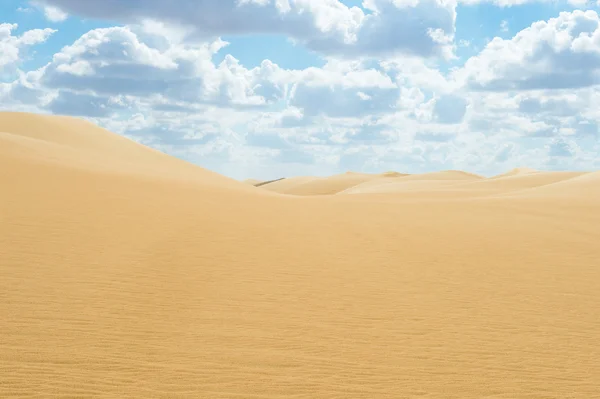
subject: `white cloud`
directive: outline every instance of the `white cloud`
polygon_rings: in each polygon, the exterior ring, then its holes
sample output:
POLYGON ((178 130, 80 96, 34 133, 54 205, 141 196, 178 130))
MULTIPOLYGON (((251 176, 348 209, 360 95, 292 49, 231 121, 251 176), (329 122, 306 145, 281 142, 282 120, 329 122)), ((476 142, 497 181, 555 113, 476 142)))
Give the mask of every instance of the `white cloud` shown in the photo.
POLYGON ((554 0, 459 0, 459 4, 470 5, 474 5, 478 4, 487 3, 492 4, 496 6, 505 8, 518 6, 527 4, 538 3, 552 3, 554 0))
POLYGON ((44 14, 47 19, 52 22, 62 22, 64 21, 68 18, 68 14, 64 12, 60 9, 56 7, 50 6, 46 6, 42 9, 44 10, 44 14))
POLYGON ((284 102, 301 112, 301 117, 292 116, 282 119, 283 124, 302 124, 319 115, 341 117, 393 112, 397 105, 400 92, 395 82, 380 68, 367 68, 362 62, 331 60, 322 68, 309 68, 302 70, 286 70, 267 60, 251 70, 245 67, 231 55, 226 55, 220 64, 215 65, 212 59, 215 53, 227 44, 219 39, 203 43, 179 42, 163 32, 153 34, 143 27, 113 27, 93 30, 85 34, 71 45, 63 48, 43 70, 40 85, 57 93, 54 106, 59 107, 62 113, 69 113, 68 105, 73 102, 75 114, 82 115, 87 106, 95 116, 104 115, 114 108, 107 105, 106 98, 121 96, 135 98, 137 103, 152 107, 155 111, 174 112, 193 112, 200 104, 234 108, 263 109, 284 102), (81 101, 74 102, 80 96, 81 101))
POLYGON ((132 1, 113 2, 69 0, 43 0, 45 5, 57 7, 70 13, 84 16, 138 23, 148 19, 164 22, 170 25, 183 26, 190 29, 190 34, 207 38, 230 34, 263 33, 284 34, 321 53, 347 57, 396 53, 413 54, 426 57, 437 56, 451 57, 453 51, 452 40, 455 32, 456 0, 419 0, 402 2, 397 0, 370 0, 363 5, 369 9, 368 14, 361 7, 348 7, 339 0, 251 0, 204 0, 200 6, 196 0, 174 0, 167 2, 160 0, 147 0, 142 8, 132 1))
POLYGON ((600 83, 600 21, 597 12, 576 10, 572 12, 561 12, 559 16, 548 21, 539 21, 518 33, 514 38, 506 40, 497 37, 492 40, 479 55, 469 59, 461 70, 456 73, 456 77, 463 80, 470 89, 499 91, 512 90, 554 89, 586 87, 600 83))
MULTIPOLYGON (((182 44, 170 41, 169 37, 161 37, 167 44, 154 46, 142 41, 140 37, 149 37, 149 33, 137 34, 134 28, 124 27, 115 27, 93 30, 85 34, 71 45, 63 48, 44 69, 41 82, 48 89, 92 94, 98 96, 107 97, 120 95, 138 97, 139 101, 155 103, 156 107, 189 108, 197 104, 217 104, 233 106, 251 106, 264 105, 276 99, 282 93, 277 83, 279 68, 267 61, 260 67, 250 70, 245 68, 233 57, 227 56, 221 64, 215 65, 212 61, 212 56, 227 43, 220 40, 196 44, 182 44)), ((83 101, 91 107, 100 103, 83 101)))
POLYGON ((42 0, 30 0, 29 3, 33 8, 24 8, 20 7, 17 11, 27 12, 31 12, 35 9, 39 10, 44 16, 47 20, 51 22, 56 23, 64 22, 69 16, 68 14, 58 7, 44 3, 42 0))
POLYGON ((571 6, 579 8, 583 8, 585 7, 589 4, 588 0, 567 0, 567 1, 571 6))
POLYGON ((385 59, 379 62, 382 69, 397 82, 410 87, 418 87, 423 90, 427 90, 446 93, 455 91, 459 88, 457 82, 450 80, 438 69, 438 65, 432 63, 430 64, 421 59, 414 57, 395 57, 385 59))
POLYGON ((7 69, 15 65, 22 60, 23 55, 22 51, 28 47, 45 42, 51 34, 55 33, 55 30, 49 29, 37 29, 26 31, 20 36, 14 36, 11 32, 17 29, 18 25, 16 24, 1 23, 0 26, 0 73, 3 69, 7 69))
MULTIPOLYGON (((399 56, 351 59, 329 56, 326 65, 299 70, 285 69, 266 59, 253 69, 245 66, 231 54, 216 63, 215 53, 226 50, 227 43, 217 38, 189 39, 195 28, 148 20, 136 25, 91 30, 55 54, 46 67, 19 74, 13 83, 0 83, 0 104, 16 109, 34 108, 41 111, 83 116, 138 141, 234 177, 274 178, 294 174, 331 174, 349 169, 369 171, 396 170, 412 172, 440 169, 461 169, 490 174, 523 164, 536 168, 583 168, 592 166, 599 154, 600 89, 589 84, 557 90, 557 85, 533 85, 527 81, 546 74, 555 78, 567 73, 570 57, 596 53, 596 13, 562 13, 558 19, 538 23, 509 40, 497 39, 456 71, 444 72, 439 63, 416 56, 399 56)), ((300 1, 290 2, 247 1, 242 7, 276 8, 292 14, 300 1)), ((20 39, 22 46, 40 42, 44 35, 36 31, 15 38, 12 26, 0 30, 0 38, 20 39)), ((376 9, 392 6, 410 10, 413 2, 366 2, 376 9)), ((592 68, 593 64, 576 65, 575 72, 592 68)))

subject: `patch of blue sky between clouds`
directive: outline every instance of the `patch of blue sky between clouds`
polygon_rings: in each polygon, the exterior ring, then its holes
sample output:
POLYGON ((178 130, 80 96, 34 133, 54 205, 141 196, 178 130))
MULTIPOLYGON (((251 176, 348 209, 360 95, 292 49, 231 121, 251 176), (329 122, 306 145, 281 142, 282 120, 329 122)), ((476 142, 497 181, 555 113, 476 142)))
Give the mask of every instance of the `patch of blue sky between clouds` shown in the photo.
POLYGON ((574 8, 565 2, 547 2, 539 1, 515 6, 499 7, 491 3, 467 4, 458 4, 457 9, 457 15, 455 39, 458 59, 452 61, 449 65, 460 66, 469 58, 476 55, 495 37, 499 37, 503 39, 511 39, 516 34, 537 21, 543 21, 555 17, 562 11, 569 11, 574 8))
POLYGON ((249 69, 259 66, 263 60, 269 60, 274 63, 285 69, 305 69, 312 66, 317 67, 322 67, 326 61, 319 55, 307 49, 302 45, 293 43, 292 40, 282 35, 274 35, 255 34, 243 36, 223 36, 222 39, 230 44, 223 48, 213 57, 213 61, 218 64, 224 59, 227 54, 230 54, 240 61, 240 63, 249 69))
POLYGON ((18 36, 29 30, 50 28, 56 31, 43 43, 27 50, 19 64, 19 68, 25 71, 35 70, 45 65, 52 60, 53 55, 57 53, 65 46, 70 45, 84 34, 94 29, 115 26, 114 22, 102 20, 84 19, 76 17, 67 19, 61 22, 53 22, 47 19, 42 9, 35 6, 29 1, 15 0, 0 0, 0 23, 10 23, 19 25, 11 34, 18 36))

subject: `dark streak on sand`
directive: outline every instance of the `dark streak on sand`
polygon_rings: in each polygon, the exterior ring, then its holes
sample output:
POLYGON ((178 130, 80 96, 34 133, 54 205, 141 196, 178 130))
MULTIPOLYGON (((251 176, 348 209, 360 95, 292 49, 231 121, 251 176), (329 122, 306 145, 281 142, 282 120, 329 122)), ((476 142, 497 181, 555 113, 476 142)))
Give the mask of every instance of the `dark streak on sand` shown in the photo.
POLYGON ((281 178, 264 182, 261 182, 254 185, 255 187, 259 187, 265 185, 275 182, 285 179, 285 177, 283 178, 281 178))

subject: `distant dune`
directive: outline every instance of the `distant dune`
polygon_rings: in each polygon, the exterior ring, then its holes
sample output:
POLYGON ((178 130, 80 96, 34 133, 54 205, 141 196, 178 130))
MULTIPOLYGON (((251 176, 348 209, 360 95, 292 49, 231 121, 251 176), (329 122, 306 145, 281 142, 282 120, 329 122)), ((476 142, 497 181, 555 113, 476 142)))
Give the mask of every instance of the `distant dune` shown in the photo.
POLYGON ((406 177, 406 179, 417 180, 448 180, 452 181, 461 180, 474 180, 483 179, 483 177, 475 174, 462 171, 450 170, 445 171, 419 174, 414 174, 406 177))
POLYGON ((509 171, 492 177, 492 179, 495 178, 501 178, 505 177, 518 176, 530 174, 539 172, 537 170, 525 167, 519 167, 517 168, 512 169, 509 171))
POLYGON ((346 173, 324 178, 316 177, 303 177, 289 178, 269 185, 264 187, 265 189, 283 194, 299 195, 303 196, 322 195, 333 195, 365 182, 375 181, 384 181, 406 175, 395 172, 388 172, 381 174, 351 173, 346 173))
POLYGON ((77 119, 16 113, 1 113, 0 128, 0 397, 213 398, 588 398, 599 396, 600 366, 600 173, 556 172, 514 173, 489 179, 459 171, 446 171, 419 175, 350 173, 328 177, 292 177, 260 186, 234 180, 171 157, 77 119))
POLYGON ((600 201, 600 172, 583 173, 573 172, 552 172, 546 176, 555 180, 548 184, 542 184, 530 185, 515 193, 502 193, 506 196, 512 194, 520 198, 531 198, 531 197, 553 201, 560 198, 578 202, 586 202, 592 205, 597 205, 600 201))
POLYGON ((489 189, 493 192, 498 192, 503 193, 543 186, 552 184, 563 181, 572 179, 585 174, 585 172, 533 172, 531 173, 513 174, 502 177, 496 177, 463 185, 461 187, 476 189, 489 189))
POLYGON ((585 172, 538 172, 534 173, 512 174, 501 177, 498 176, 486 179, 476 177, 471 179, 432 179, 426 175, 413 175, 404 178, 394 179, 387 182, 375 181, 358 185, 342 192, 340 194, 395 193, 413 197, 424 197, 439 198, 440 196, 465 198, 508 194, 543 186, 571 179, 585 174, 585 172), (425 176, 424 180, 419 178, 420 176, 425 176))
POLYGON ((339 192, 339 194, 394 193, 407 193, 421 195, 423 191, 434 191, 457 185, 466 181, 478 181, 484 179, 480 176, 462 171, 443 171, 439 172, 407 175, 396 175, 387 179, 372 179, 339 192))

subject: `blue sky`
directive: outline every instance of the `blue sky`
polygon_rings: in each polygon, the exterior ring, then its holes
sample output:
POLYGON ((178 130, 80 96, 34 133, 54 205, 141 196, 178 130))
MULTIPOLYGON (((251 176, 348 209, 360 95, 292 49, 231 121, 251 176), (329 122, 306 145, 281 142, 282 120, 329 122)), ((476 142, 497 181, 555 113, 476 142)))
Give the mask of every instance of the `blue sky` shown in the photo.
POLYGON ((460 169, 490 175, 521 165, 545 170, 591 170, 600 168, 600 137, 597 124, 600 113, 600 22, 597 3, 588 1, 472 0, 169 0, 129 1, 7 0, 0 2, 0 109, 80 116, 152 147, 238 179, 253 177, 263 179, 295 175, 324 175, 352 170, 370 172, 390 170, 413 173, 445 169, 460 169))

